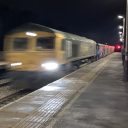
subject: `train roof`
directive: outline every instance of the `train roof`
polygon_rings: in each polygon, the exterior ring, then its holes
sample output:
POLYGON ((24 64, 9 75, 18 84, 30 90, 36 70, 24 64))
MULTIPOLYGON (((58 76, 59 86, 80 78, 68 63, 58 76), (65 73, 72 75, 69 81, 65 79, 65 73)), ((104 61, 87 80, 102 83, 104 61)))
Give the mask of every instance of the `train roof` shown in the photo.
POLYGON ((9 32, 8 35, 20 32, 33 31, 43 31, 52 33, 56 35, 59 34, 63 35, 65 38, 76 40, 82 40, 80 41, 91 40, 85 37, 82 37, 77 35, 64 32, 51 28, 41 25, 32 23, 27 23, 29 24, 25 24, 19 27, 18 27, 15 29, 9 32))

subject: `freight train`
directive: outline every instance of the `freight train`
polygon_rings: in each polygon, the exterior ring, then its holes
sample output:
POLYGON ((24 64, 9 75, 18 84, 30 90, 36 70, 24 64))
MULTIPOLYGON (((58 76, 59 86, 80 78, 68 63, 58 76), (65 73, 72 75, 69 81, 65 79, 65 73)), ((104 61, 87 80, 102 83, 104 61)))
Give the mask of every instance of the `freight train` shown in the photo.
POLYGON ((71 68, 73 66, 75 66, 79 68, 79 66, 87 61, 93 61, 112 53, 114 51, 114 47, 108 45, 98 44, 93 40, 83 37, 77 35, 71 34, 53 29, 45 26, 30 23, 17 28, 8 33, 5 37, 4 46, 4 51, 5 59, 10 65, 11 72, 10 72, 13 77, 14 81, 13 85, 19 88, 28 88, 35 89, 41 87, 41 84, 36 84, 36 82, 41 80, 42 82, 48 79, 48 75, 55 76, 57 71, 58 72, 61 70, 67 70, 71 68))

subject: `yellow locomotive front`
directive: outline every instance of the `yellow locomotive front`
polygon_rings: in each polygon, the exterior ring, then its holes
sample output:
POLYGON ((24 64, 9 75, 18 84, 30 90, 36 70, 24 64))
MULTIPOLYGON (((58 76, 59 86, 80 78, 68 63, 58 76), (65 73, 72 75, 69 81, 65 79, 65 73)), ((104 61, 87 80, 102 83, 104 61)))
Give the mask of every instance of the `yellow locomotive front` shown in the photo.
MULTIPOLYGON (((6 37, 5 42, 5 46, 4 51, 5 49, 5 59, 10 63, 11 69, 19 71, 38 71, 43 70, 43 65, 46 65, 41 62, 44 62, 50 60, 55 60, 52 58, 56 58, 55 49, 55 43, 54 41, 55 39, 53 35, 48 33, 42 32, 21 32, 19 33, 14 34, 7 36, 6 37), (30 36, 28 35, 29 33, 30 35, 30 36)), ((47 69, 49 68, 47 67, 46 67, 47 69)), ((44 67, 45 69, 45 66, 44 67)))
POLYGON ((40 30, 33 31, 29 31, 29 28, 26 32, 26 30, 15 31, 10 33, 5 37, 4 48, 5 60, 10 63, 10 68, 11 72, 10 73, 14 80, 14 87, 18 88, 38 88, 42 85, 36 85, 35 87, 35 83, 40 80, 42 80, 42 83, 48 79, 50 73, 51 74, 59 68, 59 63, 63 63, 62 59, 62 55, 61 50, 59 54, 59 51, 60 43, 61 38, 56 38, 56 36, 52 32, 44 30, 40 31, 40 30), (30 82, 32 82, 30 87, 30 82))

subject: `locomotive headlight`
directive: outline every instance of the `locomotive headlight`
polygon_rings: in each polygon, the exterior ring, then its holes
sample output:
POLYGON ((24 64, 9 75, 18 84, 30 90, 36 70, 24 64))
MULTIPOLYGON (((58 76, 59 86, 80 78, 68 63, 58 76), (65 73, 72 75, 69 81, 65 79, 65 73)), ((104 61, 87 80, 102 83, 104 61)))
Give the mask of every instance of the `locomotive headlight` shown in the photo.
POLYGON ((20 62, 16 62, 18 63, 11 63, 11 67, 19 66, 23 64, 20 62))
POLYGON ((57 70, 55 69, 59 68, 59 64, 55 62, 49 62, 41 64, 41 67, 45 68, 47 70, 57 70))
POLYGON ((28 36, 32 36, 33 37, 37 36, 37 34, 33 32, 26 32, 27 37, 28 36))

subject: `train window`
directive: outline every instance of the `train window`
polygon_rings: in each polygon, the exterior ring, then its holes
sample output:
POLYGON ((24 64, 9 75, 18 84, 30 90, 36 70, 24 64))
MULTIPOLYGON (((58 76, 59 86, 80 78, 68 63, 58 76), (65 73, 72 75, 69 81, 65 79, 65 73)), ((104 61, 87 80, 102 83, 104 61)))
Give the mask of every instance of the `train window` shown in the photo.
POLYGON ((54 38, 51 37, 47 38, 42 37, 37 39, 37 43, 36 46, 37 50, 50 49, 54 49, 54 38))
POLYGON ((61 50, 65 51, 63 50, 66 50, 66 40, 64 40, 62 41, 61 50))
POLYGON ((27 42, 28 42, 27 38, 15 38, 13 42, 13 49, 16 50, 23 50, 27 49, 27 42))

